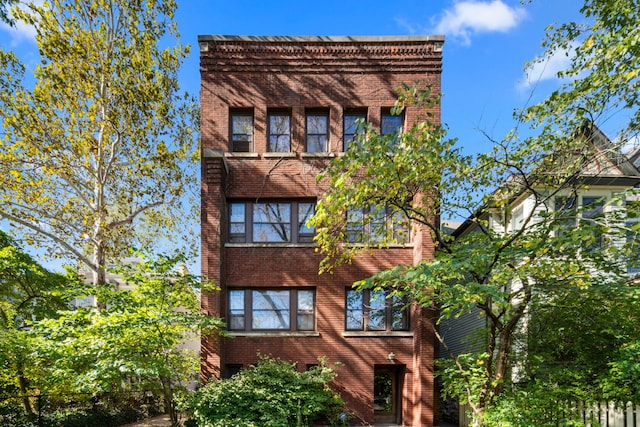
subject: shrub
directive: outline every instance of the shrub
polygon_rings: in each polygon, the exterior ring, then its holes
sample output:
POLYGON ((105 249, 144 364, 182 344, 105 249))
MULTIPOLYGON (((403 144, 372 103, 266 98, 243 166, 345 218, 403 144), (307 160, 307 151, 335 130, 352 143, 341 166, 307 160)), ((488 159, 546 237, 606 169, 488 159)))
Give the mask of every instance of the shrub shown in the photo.
POLYGON ((187 410, 200 427, 225 427, 231 425, 248 427, 291 426, 306 426, 321 418, 330 423, 335 423, 344 406, 342 398, 328 385, 335 376, 334 367, 328 367, 324 360, 320 360, 319 365, 305 372, 297 372, 296 364, 262 356, 258 364, 240 372, 230 379, 211 382, 191 396, 181 405, 183 410, 187 410))

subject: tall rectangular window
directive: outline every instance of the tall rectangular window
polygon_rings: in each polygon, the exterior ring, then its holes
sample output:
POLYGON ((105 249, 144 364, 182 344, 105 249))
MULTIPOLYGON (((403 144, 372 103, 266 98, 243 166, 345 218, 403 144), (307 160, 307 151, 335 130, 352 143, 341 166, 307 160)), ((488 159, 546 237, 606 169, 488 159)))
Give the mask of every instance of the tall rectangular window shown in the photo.
POLYGON ((325 110, 311 110, 306 113, 306 151, 310 153, 319 153, 328 152, 329 126, 329 113, 325 110))
POLYGON ((364 133, 365 129, 366 113, 357 111, 346 111, 343 117, 343 150, 346 152, 352 142, 357 141, 358 136, 364 133))
POLYGON ((391 114, 390 110, 384 110, 381 116, 381 124, 380 131, 381 135, 389 135, 390 141, 390 145, 393 146, 397 144, 399 140, 401 134, 403 130, 403 125, 404 117, 402 114, 396 115, 391 114))
POLYGON ((268 152, 291 152, 291 115, 289 111, 276 110, 268 112, 268 152))
POLYGON ((315 330, 315 289, 263 289, 250 288, 246 289, 232 289, 228 291, 229 304, 228 315, 228 330, 263 331, 310 331, 315 330))
POLYGON ((352 289, 346 289, 345 317, 345 330, 374 331, 397 331, 409 329, 408 313, 405 307, 407 305, 405 300, 397 296, 393 296, 382 290, 367 290, 360 291, 352 289))
POLYGON ((230 113, 230 148, 232 152, 253 152, 253 139, 254 123, 253 112, 250 110, 243 109, 241 110, 232 110, 230 113))
POLYGON ((229 236, 228 241, 232 243, 312 243, 315 235, 315 229, 306 223, 314 213, 315 207, 315 202, 309 201, 269 201, 260 203, 244 202, 229 202, 229 236))

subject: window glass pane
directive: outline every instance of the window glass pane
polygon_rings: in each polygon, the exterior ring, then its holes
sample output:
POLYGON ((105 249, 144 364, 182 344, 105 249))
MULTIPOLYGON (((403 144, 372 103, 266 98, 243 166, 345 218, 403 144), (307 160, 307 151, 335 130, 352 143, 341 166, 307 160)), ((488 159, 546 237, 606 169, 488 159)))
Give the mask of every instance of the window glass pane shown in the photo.
POLYGON ((402 131, 402 127, 403 117, 400 115, 394 115, 386 114, 381 116, 381 134, 385 135, 388 134, 400 133, 402 131))
POLYGON ((345 234, 346 240, 349 242, 364 242, 364 229, 363 225, 364 215, 361 209, 351 209, 347 211, 347 216, 345 234))
POLYGON ((362 134, 364 131, 364 122, 366 118, 364 114, 350 114, 344 116, 344 128, 343 133, 344 151, 347 151, 350 143, 356 139, 358 134, 362 134))
POLYGON ((257 203, 253 205, 253 242, 289 242, 291 235, 291 203, 257 203))
POLYGON ((387 305, 385 291, 370 291, 369 310, 369 329, 374 330, 382 330, 386 329, 386 307, 387 305))
POLYGON ((230 315, 229 324, 229 329, 236 330, 245 328, 245 302, 244 298, 245 294, 244 290, 230 290, 228 294, 229 296, 229 311, 230 315))
POLYGON ((409 242, 409 227, 406 218, 402 212, 394 212, 391 217, 393 232, 393 237, 394 241, 401 243, 405 243, 409 242))
POLYGON ((252 329, 289 329, 290 325, 290 291, 286 290, 274 291, 276 290, 254 290, 252 293, 252 329))
POLYGON ((231 116, 232 150, 235 152, 247 152, 251 151, 251 144, 253 140, 253 115, 244 113, 246 114, 234 114, 231 116))
MULTIPOLYGON (((298 232, 300 236, 308 236, 312 237, 315 231, 313 227, 309 227, 306 223, 311 217, 314 213, 315 203, 298 203, 298 232)), ((306 240, 308 239, 304 237, 300 237, 302 241, 311 241, 312 239, 306 240)))
POLYGON ((245 203, 232 203, 229 205, 230 211, 230 230, 232 234, 245 234, 245 203))
POLYGON ((369 234, 369 242, 379 242, 383 240, 387 237, 386 226, 386 215, 385 208, 373 205, 375 206, 371 206, 369 213, 369 223, 370 227, 369 234))
POLYGON ((323 114, 314 115, 313 113, 306 116, 306 132, 307 152, 313 153, 316 152, 327 152, 328 128, 328 116, 323 114))
POLYGON ((311 290, 298 290, 297 295, 297 326, 298 330, 314 330, 314 292, 311 290))
POLYGON ((290 152, 290 116, 287 114, 274 114, 269 116, 269 152, 290 152))
POLYGON ((391 298, 392 302, 392 330, 408 330, 408 317, 407 310, 404 308, 406 304, 406 300, 398 296, 394 296, 391 298))
POLYGON ((346 297, 346 329, 351 330, 363 330, 363 293, 355 290, 347 290, 346 297))

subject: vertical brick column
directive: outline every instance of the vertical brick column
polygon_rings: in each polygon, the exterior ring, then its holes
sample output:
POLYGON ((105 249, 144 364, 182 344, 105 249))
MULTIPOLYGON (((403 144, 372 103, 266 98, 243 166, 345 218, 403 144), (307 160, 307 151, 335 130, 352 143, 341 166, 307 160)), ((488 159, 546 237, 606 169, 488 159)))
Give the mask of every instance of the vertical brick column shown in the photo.
MULTIPOLYGON (((222 153, 216 150, 204 149, 202 153, 201 168, 201 224, 202 228, 201 243, 202 263, 201 267, 203 276, 220 287, 220 291, 202 292, 201 303, 203 312, 210 316, 222 317, 221 294, 224 290, 224 285, 221 281, 223 274, 223 246, 226 232, 225 223, 226 204, 224 190, 228 170, 222 153)), ((201 378, 205 383, 210 378, 220 379, 221 375, 221 352, 220 337, 216 334, 202 337, 201 348, 202 359, 201 368, 201 378)))

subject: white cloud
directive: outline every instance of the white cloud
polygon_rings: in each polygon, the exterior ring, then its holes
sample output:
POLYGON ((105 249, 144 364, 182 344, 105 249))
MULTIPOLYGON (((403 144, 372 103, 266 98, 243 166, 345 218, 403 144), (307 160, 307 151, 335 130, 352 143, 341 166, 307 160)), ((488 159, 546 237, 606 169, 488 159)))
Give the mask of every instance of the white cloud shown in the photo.
POLYGON ((445 10, 440 20, 434 28, 434 33, 452 36, 461 39, 464 44, 470 44, 471 35, 474 33, 489 32, 505 32, 517 26, 527 14, 523 8, 515 7, 510 7, 501 0, 484 1, 470 0, 456 2, 453 9, 445 10))
POLYGON ((576 42, 567 49, 556 51, 552 56, 544 58, 540 58, 531 64, 525 71, 525 77, 517 84, 520 90, 528 89, 540 82, 547 80, 559 79, 558 73, 569 68, 573 56, 578 43, 576 42))
MULTIPOLYGON (((0 23, 0 30, 1 30, 7 33, 10 39, 11 47, 15 47, 23 42, 35 43, 36 33, 35 27, 28 25, 23 22, 17 21, 13 27, 6 24, 4 22, 0 23)), ((34 0, 29 2, 41 7, 45 0, 34 0)), ((19 7, 28 7, 23 3, 21 3, 19 7)))

